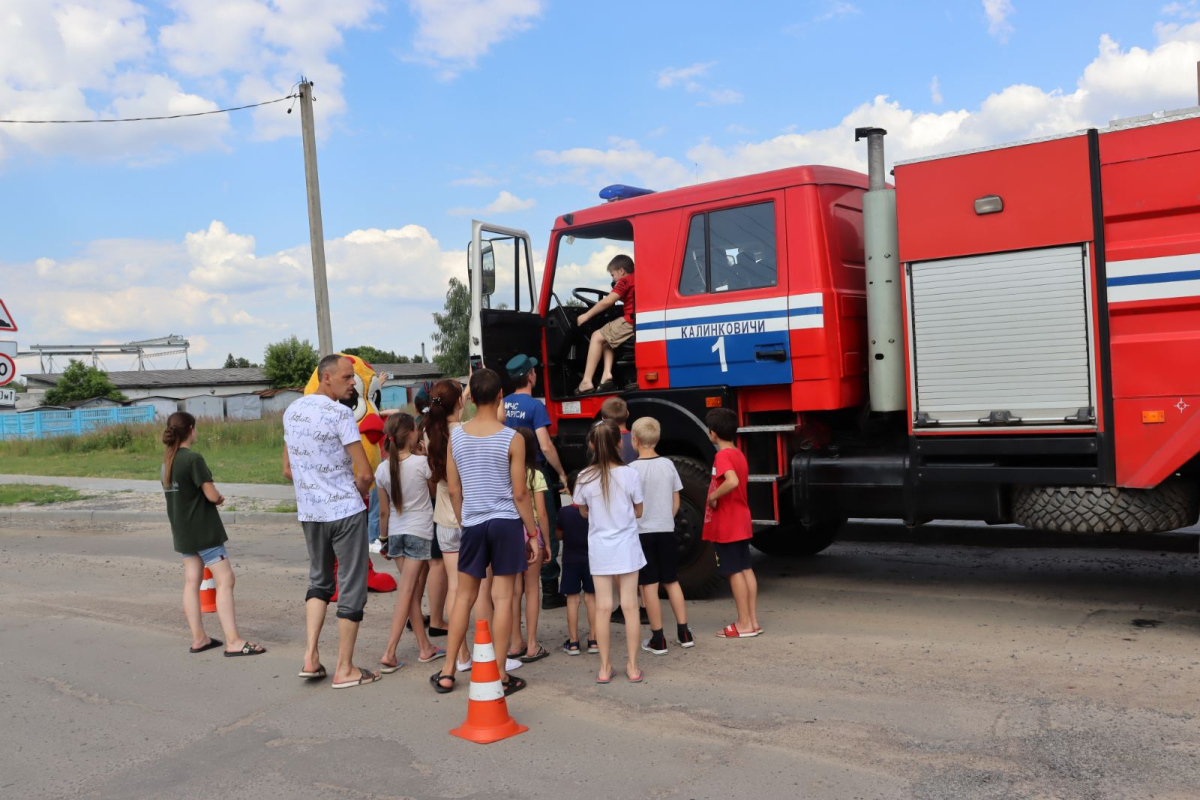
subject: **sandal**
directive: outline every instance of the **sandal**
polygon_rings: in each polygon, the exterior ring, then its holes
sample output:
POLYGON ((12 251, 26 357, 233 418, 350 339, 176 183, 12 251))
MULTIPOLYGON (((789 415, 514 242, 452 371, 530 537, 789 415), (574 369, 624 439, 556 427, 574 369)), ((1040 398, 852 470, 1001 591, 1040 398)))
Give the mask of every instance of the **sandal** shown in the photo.
POLYGON ((618 388, 614 381, 610 380, 601 382, 594 390, 594 393, 598 394, 605 393, 614 393, 618 391, 618 388))
POLYGON ((741 638, 751 638, 760 635, 762 631, 760 630, 748 632, 739 632, 735 623, 727 626, 722 630, 717 633, 718 638, 732 639, 741 638))
POLYGON ((232 657, 251 656, 263 654, 268 651, 259 645, 252 642, 247 641, 240 650, 231 652, 227 650, 224 654, 225 657, 232 657))
POLYGON ((577 656, 581 654, 580 646, 578 641, 573 641, 567 638, 562 647, 563 651, 570 656, 577 656))
POLYGON ((523 647, 516 652, 510 652, 506 654, 509 659, 523 659, 527 652, 527 647, 523 647))
POLYGON ((428 663, 446 656, 446 650, 442 648, 435 648, 434 654, 426 658, 419 656, 418 661, 421 663, 428 663))
POLYGON ((327 677, 327 672, 325 667, 319 664, 316 670, 311 672, 303 670, 297 674, 301 678, 312 680, 318 680, 327 677))
POLYGON ((358 668, 361 676, 356 680, 333 683, 332 688, 337 689, 352 688, 366 684, 373 683, 381 680, 381 675, 371 672, 362 668, 358 668))
POLYGON ((587 639, 587 654, 598 654, 599 652, 598 644, 597 640, 593 639, 587 639))
POLYGON ((454 690, 456 679, 454 675, 447 675, 443 674, 439 671, 431 675, 429 679, 436 692, 440 694, 447 694, 454 690), (446 687, 441 684, 441 680, 448 680, 451 685, 446 687))
POLYGON ((527 686, 527 682, 523 679, 519 677, 511 675, 506 675, 507 680, 502 681, 504 696, 506 697, 519 691, 527 686))
POLYGON ((401 660, 397 659, 396 663, 393 665, 380 661, 380 668, 379 670, 381 674, 392 674, 398 671, 402 668, 403 664, 401 660))
POLYGON ((210 637, 209 642, 201 647, 197 648, 189 648, 189 652, 193 654, 199 653, 222 646, 223 642, 220 640, 210 637))
POLYGON ((610 684, 615 671, 615 669, 610 669, 607 676, 598 675, 596 679, 596 683, 601 684, 610 684))
POLYGON ((636 678, 631 675, 627 671, 626 673, 629 683, 639 683, 643 682, 644 678, 644 671, 638 670, 636 678))
POLYGON ((549 656, 549 651, 546 650, 544 646, 539 645, 536 653, 528 654, 519 657, 520 662, 528 664, 535 662, 549 656))

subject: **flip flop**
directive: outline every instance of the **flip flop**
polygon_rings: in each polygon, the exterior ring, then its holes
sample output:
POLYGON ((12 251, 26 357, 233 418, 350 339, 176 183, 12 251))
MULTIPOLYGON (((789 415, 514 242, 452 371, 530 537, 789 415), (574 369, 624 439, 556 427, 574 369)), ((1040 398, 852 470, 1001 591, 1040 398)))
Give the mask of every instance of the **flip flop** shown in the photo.
POLYGON ((594 388, 594 393, 615 393, 618 389, 614 381, 604 381, 594 388))
POLYGON ((382 679, 380 675, 369 671, 359 667, 360 679, 331 684, 333 689, 337 689, 352 688, 366 684, 373 683, 382 679))
POLYGON ((431 637, 440 637, 448 635, 448 629, 444 628, 430 626, 427 631, 427 635, 431 637))
POLYGON ((545 647, 540 645, 535 653, 521 656, 518 660, 526 664, 538 661, 549 656, 549 651, 544 648, 545 647))
POLYGON ((507 675, 507 680, 502 682, 503 689, 505 698, 521 690, 527 686, 527 682, 522 678, 510 675, 507 675))
POLYGON ((730 624, 721 631, 717 633, 718 638, 732 639, 737 638, 751 638, 760 635, 762 631, 741 632, 737 629, 736 624, 730 624))
POLYGON ((442 648, 436 648, 434 654, 428 658, 424 657, 419 657, 418 660, 421 663, 429 663, 440 658, 446 657, 446 650, 442 648))
POLYGON ((199 653, 222 646, 224 643, 220 640, 210 637, 209 643, 199 648, 189 648, 189 652, 193 654, 199 653))
POLYGON ((610 670, 605 678, 598 675, 596 679, 596 683, 601 684, 610 684, 615 670, 610 670))
POLYGON ((379 670, 381 674, 392 674, 398 671, 402 668, 403 664, 398 658, 396 665, 390 665, 380 661, 380 668, 379 670))
POLYGON ((636 679, 627 672, 626 673, 629 683, 639 683, 643 682, 644 678, 644 672, 639 670, 636 679))
POLYGON ((444 675, 439 671, 431 675, 429 680, 438 694, 446 694, 452 692, 456 681, 454 675, 444 675), (451 681, 451 686, 447 688, 441 685, 440 681, 444 679, 451 681))
POLYGON ((298 673, 298 677, 311 680, 323 679, 323 678, 327 677, 327 673, 326 668, 322 665, 318 665, 318 669, 312 672, 302 671, 298 673))
POLYGON ((232 652, 228 651, 224 653, 225 657, 232 657, 253 656, 267 653, 266 649, 252 642, 246 642, 240 650, 232 652))
POLYGON ((508 659, 523 659, 527 652, 527 647, 523 647, 515 653, 511 652, 506 654, 508 659))

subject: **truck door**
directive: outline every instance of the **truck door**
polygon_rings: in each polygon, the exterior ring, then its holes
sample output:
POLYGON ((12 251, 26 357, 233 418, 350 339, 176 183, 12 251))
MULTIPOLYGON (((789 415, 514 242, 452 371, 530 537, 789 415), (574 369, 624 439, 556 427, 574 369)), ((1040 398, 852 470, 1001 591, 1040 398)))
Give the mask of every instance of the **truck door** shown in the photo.
MULTIPOLYGON (((677 281, 669 290, 664 320, 656 324, 664 328, 671 387, 730 385, 790 384, 792 380, 789 338, 788 282, 784 241, 783 197, 781 193, 752 199, 739 198, 738 204, 694 209, 686 223, 688 227, 677 281)), ((643 326, 639 319, 638 336, 642 337, 643 326)))
MULTIPOLYGON (((470 366, 472 370, 485 366, 496 370, 507 383, 506 361, 519 354, 531 355, 543 362, 542 334, 543 320, 538 311, 530 237, 526 232, 473 220, 468 256, 470 300, 469 345, 470 366)), ((534 393, 540 395, 543 381, 539 381, 534 393)))

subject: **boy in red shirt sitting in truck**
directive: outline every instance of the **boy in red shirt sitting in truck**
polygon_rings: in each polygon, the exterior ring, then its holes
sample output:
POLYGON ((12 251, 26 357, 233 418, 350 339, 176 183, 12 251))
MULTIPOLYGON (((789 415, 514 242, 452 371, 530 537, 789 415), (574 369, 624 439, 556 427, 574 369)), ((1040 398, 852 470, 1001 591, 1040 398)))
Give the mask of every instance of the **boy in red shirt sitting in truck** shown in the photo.
POLYGON ((595 391, 602 393, 618 391, 612 373, 616 349, 634 335, 634 315, 635 293, 634 262, 628 255, 621 254, 614 257, 606 267, 613 280, 613 291, 577 318, 577 325, 581 326, 619 301, 623 303, 623 316, 609 322, 592 334, 582 381, 576 389, 576 394, 583 394, 595 391), (602 357, 604 364, 600 385, 593 387, 592 379, 602 357))
POLYGON ((717 408, 707 412, 706 421, 710 440, 717 447, 707 501, 702 539, 714 542, 718 574, 729 579, 737 610, 737 620, 717 633, 718 637, 727 639, 756 637, 763 632, 757 620, 757 581, 751 566, 749 545, 752 534, 751 517, 747 501, 748 465, 745 457, 735 445, 738 424, 736 412, 726 408, 717 408))

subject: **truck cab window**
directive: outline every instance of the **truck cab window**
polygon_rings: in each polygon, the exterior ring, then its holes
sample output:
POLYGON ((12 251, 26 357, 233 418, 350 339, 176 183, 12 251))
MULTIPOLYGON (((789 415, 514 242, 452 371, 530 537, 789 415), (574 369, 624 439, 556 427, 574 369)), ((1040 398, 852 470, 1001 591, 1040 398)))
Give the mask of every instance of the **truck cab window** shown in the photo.
POLYGON ((753 205, 710 212, 694 216, 690 224, 679 284, 679 293, 686 296, 707 293, 718 293, 773 286, 777 284, 777 265, 774 203, 768 202, 753 205))

